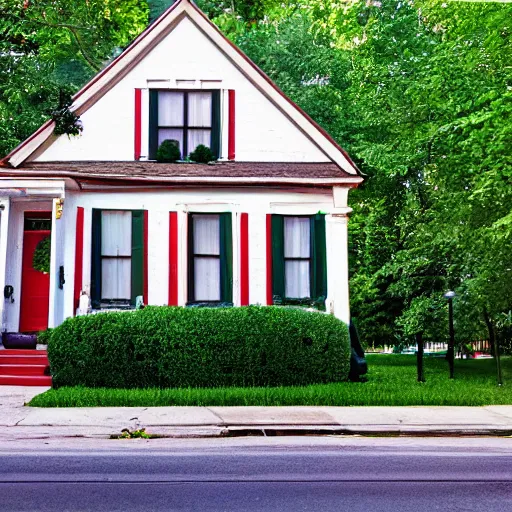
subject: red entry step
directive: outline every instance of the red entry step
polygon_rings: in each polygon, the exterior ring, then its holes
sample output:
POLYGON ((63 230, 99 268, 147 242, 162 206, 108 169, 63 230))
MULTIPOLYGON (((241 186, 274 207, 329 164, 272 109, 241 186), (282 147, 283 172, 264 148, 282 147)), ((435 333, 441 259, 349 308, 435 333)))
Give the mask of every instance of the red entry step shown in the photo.
POLYGON ((26 375, 24 376, 33 375, 46 375, 47 373, 48 365, 41 364, 39 365, 12 364, 0 365, 0 371, 2 375, 26 375))
POLYGON ((40 350, 0 350, 0 385, 25 386, 52 386, 52 379, 49 373, 49 363, 46 351, 40 350))

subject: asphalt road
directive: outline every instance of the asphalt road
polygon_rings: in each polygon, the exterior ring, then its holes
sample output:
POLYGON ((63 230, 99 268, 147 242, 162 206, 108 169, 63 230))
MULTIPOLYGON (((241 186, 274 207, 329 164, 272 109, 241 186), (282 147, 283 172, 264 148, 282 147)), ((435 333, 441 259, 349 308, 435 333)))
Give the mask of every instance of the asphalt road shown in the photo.
POLYGON ((260 439, 237 440, 203 440, 61 441, 0 444, 0 511, 145 511, 341 511, 360 512, 487 511, 512 512, 512 439, 455 440, 437 439, 422 440, 400 439, 260 439))

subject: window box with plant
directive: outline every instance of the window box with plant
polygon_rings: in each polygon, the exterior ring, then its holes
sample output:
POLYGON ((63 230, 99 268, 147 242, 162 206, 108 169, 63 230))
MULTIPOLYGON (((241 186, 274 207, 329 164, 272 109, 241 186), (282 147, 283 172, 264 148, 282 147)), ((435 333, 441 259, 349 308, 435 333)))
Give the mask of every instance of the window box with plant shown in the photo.
POLYGON ((189 156, 190 160, 196 163, 200 163, 207 164, 216 160, 214 155, 210 148, 200 143, 196 148, 189 156))
POLYGON ((163 163, 174 163, 181 159, 181 153, 179 147, 179 141, 166 139, 160 145, 157 152, 156 157, 156 161, 163 163))
POLYGON ((186 160, 191 153, 195 153, 196 158, 214 160, 219 157, 220 147, 220 91, 188 91, 150 90, 149 134, 149 158, 154 160, 158 158, 159 149, 164 141, 175 141, 179 149, 180 155, 176 160, 186 160), (204 148, 209 149, 212 156, 206 155, 204 148))

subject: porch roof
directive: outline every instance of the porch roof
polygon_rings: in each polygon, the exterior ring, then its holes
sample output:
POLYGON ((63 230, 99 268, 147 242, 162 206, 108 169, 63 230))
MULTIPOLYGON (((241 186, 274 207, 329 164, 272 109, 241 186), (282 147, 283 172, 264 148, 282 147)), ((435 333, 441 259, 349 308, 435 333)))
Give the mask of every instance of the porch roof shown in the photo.
POLYGON ((5 167, 0 169, 0 176, 7 177, 56 178, 72 178, 78 181, 103 180, 114 182, 168 182, 188 184, 207 183, 214 185, 259 183, 308 185, 325 187, 348 183, 358 184, 362 179, 346 172, 334 163, 327 163, 223 162, 212 164, 137 162, 130 161, 76 162, 48 162, 26 163, 22 167, 14 168, 5 167))

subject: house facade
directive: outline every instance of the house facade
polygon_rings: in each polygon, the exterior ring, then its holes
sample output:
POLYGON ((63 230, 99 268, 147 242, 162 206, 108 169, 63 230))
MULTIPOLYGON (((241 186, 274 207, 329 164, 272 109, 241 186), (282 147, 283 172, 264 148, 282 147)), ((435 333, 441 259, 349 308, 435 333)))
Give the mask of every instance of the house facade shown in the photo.
POLYGON ((363 180, 349 156, 315 123, 295 105, 241 51, 234 47, 190 0, 179 0, 141 34, 125 51, 75 95, 71 110, 80 116, 83 130, 80 136, 54 135, 54 123, 49 121, 3 160, 0 167, 0 288, 5 292, 0 304, 2 332, 32 332, 59 325, 89 300, 93 311, 134 308, 136 304, 191 306, 197 305, 304 304, 326 310, 348 323, 350 319, 348 280, 347 226, 349 213, 348 192, 363 180), (156 163, 158 146, 165 140, 177 141, 183 163, 156 163), (185 160, 200 143, 210 148, 217 162, 203 165, 185 160), (48 253, 48 269, 41 261, 48 253))

